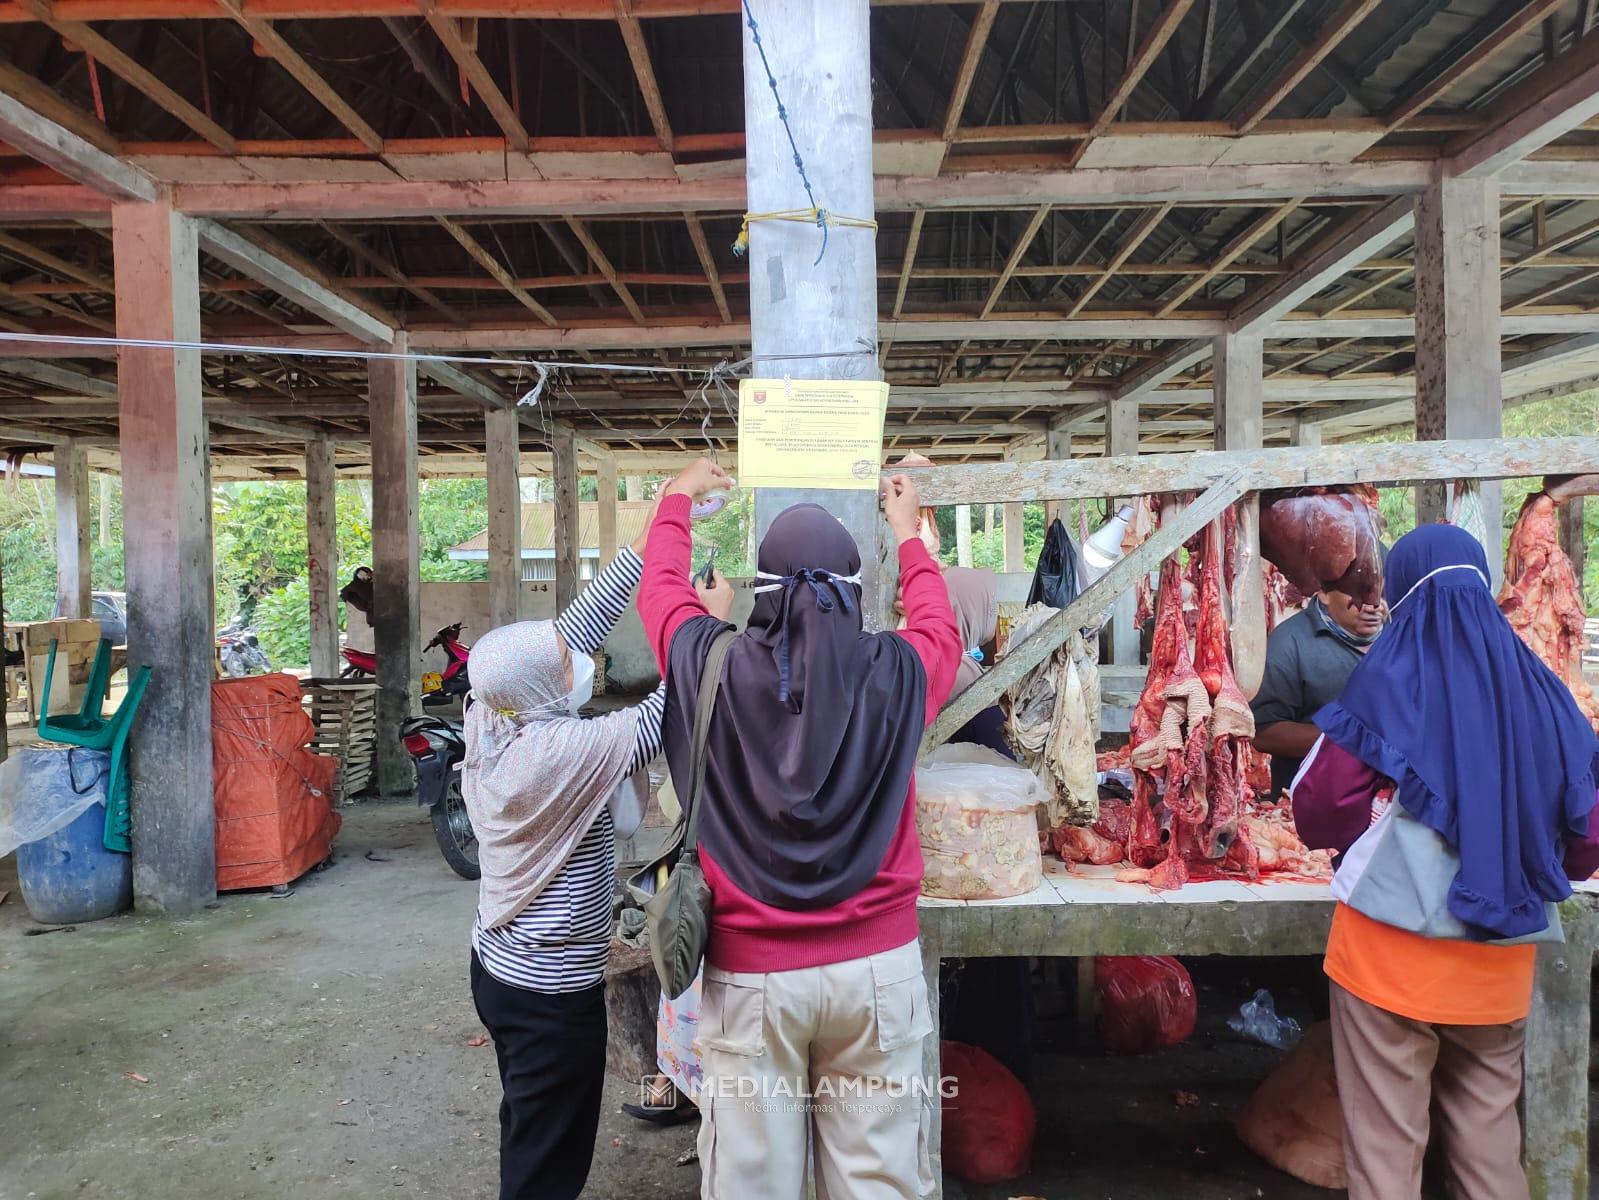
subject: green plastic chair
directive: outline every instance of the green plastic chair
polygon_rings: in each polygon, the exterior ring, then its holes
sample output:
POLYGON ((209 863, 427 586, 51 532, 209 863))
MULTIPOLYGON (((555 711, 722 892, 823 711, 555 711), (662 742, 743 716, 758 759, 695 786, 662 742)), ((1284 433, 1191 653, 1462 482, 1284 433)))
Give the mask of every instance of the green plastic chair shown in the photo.
POLYGON ((109 850, 124 853, 131 853, 131 816, 129 806, 130 783, 126 763, 126 753, 131 729, 151 675, 151 667, 147 665, 139 668, 130 682, 127 694, 108 723, 113 727, 107 785, 107 809, 102 843, 109 850))
POLYGON ((79 713, 53 715, 49 713, 54 668, 59 641, 52 638, 42 694, 37 701, 39 709, 38 730, 40 738, 99 750, 109 750, 114 733, 115 713, 110 719, 102 715, 111 671, 112 646, 109 640, 102 638, 99 642, 79 713))

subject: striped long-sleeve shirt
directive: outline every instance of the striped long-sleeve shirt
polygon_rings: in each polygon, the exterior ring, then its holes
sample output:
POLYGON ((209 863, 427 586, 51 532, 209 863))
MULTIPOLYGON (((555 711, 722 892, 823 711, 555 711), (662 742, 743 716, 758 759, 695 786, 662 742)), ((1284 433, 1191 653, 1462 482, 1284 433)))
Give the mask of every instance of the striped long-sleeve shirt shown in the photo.
MULTIPOLYGON (((546 993, 575 992, 602 982, 612 931, 612 900, 615 871, 615 838, 611 815, 606 805, 565 864, 527 908, 506 925, 489 930, 474 924, 473 943, 485 970, 503 984, 546 993)), ((596 653, 628 606, 643 570, 642 560, 631 548, 624 548, 555 622, 572 655, 596 653)), ((641 704, 635 745, 627 767, 628 775, 645 766, 660 753, 665 682, 641 704)), ((626 714, 618 712, 591 718, 600 721, 625 719, 626 714)))

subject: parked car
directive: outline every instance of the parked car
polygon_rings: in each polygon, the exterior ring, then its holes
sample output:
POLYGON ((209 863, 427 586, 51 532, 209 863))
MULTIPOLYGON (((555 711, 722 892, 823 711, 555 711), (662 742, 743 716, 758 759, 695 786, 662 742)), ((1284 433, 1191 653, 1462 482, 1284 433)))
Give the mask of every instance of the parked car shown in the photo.
MULTIPOLYGON (((110 640, 115 647, 125 645, 127 637, 127 614, 126 593, 119 591, 97 591, 92 591, 90 616, 101 623, 101 636, 110 640)), ((61 617, 59 605, 52 612, 52 619, 61 617)))

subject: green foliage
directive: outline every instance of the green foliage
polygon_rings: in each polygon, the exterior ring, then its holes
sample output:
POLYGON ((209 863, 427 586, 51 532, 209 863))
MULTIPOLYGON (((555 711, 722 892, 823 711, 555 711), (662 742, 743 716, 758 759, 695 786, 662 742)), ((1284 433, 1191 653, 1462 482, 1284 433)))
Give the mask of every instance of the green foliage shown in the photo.
POLYGON ((697 570, 715 547, 717 569, 728 578, 753 575, 754 565, 751 550, 754 521, 754 494, 750 491, 736 488, 730 495, 727 503, 719 512, 692 523, 693 561, 697 570))
POLYGON ((260 597, 255 609, 254 624, 260 645, 275 667, 305 665, 310 659, 309 590, 306 578, 298 578, 260 597))

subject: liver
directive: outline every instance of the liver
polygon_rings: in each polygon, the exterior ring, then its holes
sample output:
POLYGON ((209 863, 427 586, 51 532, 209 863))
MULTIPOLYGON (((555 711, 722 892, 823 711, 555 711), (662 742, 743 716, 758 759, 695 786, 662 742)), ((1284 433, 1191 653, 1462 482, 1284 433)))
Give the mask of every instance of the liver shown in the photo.
MULTIPOLYGON (((1041 887, 1026 896, 990 901, 921 900, 921 938, 929 998, 937 1021, 939 964, 944 957, 1148 955, 1282 956, 1319 954, 1324 948, 1334 903, 1326 885, 1313 883, 1220 881, 1189 884, 1176 892, 1156 893, 1142 885, 1115 882, 1115 867, 1070 870, 1049 855, 1041 887)), ((1599 899, 1599 883, 1576 884, 1579 894, 1562 906, 1567 943, 1540 947, 1539 970, 1524 1059, 1524 1156, 1533 1200, 1587 1200, 1590 986, 1599 899)), ((936 1198, 943 1196, 938 1093, 934 1085, 923 1093, 936 1198)), ((933 1085, 940 1074, 938 1040, 930 1036, 924 1050, 924 1070, 933 1085)))

